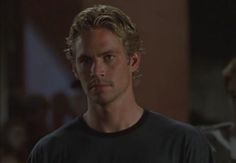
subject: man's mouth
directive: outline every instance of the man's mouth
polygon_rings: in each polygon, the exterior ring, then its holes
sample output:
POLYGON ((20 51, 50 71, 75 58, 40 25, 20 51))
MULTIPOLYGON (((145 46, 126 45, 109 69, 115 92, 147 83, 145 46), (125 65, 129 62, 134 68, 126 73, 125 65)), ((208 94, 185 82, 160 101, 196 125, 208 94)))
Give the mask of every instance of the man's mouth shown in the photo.
POLYGON ((99 91, 100 93, 105 91, 105 90, 111 86, 112 85, 106 84, 94 84, 93 86, 92 84, 90 88, 89 86, 89 90, 92 91, 94 91, 98 93, 99 91))
POLYGON ((94 88, 101 88, 108 87, 110 85, 106 84, 97 84, 92 87, 94 88))
POLYGON ((89 90, 94 89, 103 89, 107 87, 110 87, 111 85, 111 84, 107 82, 105 83, 102 82, 102 83, 97 82, 99 83, 94 82, 96 83, 91 83, 88 88, 89 90))

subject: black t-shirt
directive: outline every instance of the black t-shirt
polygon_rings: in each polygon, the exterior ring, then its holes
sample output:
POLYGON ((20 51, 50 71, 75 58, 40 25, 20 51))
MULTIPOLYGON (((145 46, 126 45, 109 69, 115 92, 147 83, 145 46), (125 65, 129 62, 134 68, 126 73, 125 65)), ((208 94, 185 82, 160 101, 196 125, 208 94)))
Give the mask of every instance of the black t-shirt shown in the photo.
POLYGON ((141 118, 136 124, 129 128, 115 133, 102 133, 92 129, 87 126, 82 117, 77 118, 69 124, 57 130, 43 138, 36 144, 29 157, 28 163, 213 163, 212 154, 206 139, 198 130, 186 124, 170 119, 159 114, 148 111, 145 111, 141 118))

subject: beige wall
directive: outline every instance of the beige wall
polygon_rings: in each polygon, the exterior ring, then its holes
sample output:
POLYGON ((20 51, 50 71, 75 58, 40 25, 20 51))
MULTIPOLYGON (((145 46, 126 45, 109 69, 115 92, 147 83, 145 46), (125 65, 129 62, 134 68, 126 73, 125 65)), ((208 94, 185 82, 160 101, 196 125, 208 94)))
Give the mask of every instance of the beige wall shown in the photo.
POLYGON ((140 84, 137 89, 137 98, 139 103, 146 108, 163 113, 179 120, 187 121, 188 117, 188 73, 189 69, 188 32, 188 8, 186 0, 181 0, 177 1, 173 0, 148 0, 144 1, 128 0, 124 1, 112 0, 85 0, 81 2, 81 8, 85 8, 99 3, 102 4, 108 4, 116 6, 126 12, 137 25, 143 39, 146 53, 143 57, 142 70, 143 68, 143 77, 140 84))

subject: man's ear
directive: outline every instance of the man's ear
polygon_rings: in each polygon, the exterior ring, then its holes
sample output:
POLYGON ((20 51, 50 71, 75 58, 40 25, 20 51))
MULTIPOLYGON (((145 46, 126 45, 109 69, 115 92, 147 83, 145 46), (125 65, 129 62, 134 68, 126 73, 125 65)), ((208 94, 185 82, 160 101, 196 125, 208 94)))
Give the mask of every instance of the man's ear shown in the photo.
POLYGON ((132 72, 135 72, 139 69, 141 60, 141 55, 137 53, 136 53, 131 56, 130 57, 130 61, 129 64, 130 62, 130 67, 132 72))
POLYGON ((74 75, 77 80, 79 80, 79 76, 77 72, 76 67, 74 63, 71 63, 71 68, 74 75))

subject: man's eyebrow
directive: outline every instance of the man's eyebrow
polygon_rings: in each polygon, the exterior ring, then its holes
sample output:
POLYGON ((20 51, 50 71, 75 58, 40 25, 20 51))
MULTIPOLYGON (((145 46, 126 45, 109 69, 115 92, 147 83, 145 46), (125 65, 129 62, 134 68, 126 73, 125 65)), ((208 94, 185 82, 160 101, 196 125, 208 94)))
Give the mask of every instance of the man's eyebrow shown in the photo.
MULTIPOLYGON (((101 57, 108 54, 113 54, 114 52, 114 50, 107 50, 103 52, 97 54, 98 57, 101 57)), ((91 56, 90 55, 86 53, 82 53, 79 57, 78 55, 78 59, 82 58, 86 58, 86 57, 90 58, 91 56)))
POLYGON ((107 50, 103 52, 98 54, 98 56, 103 56, 109 54, 114 53, 114 50, 107 50))

